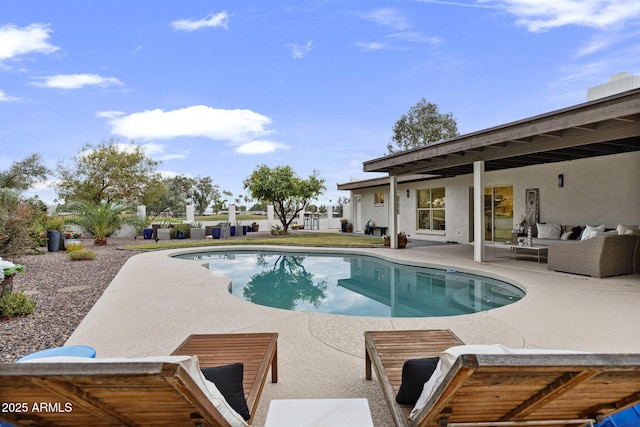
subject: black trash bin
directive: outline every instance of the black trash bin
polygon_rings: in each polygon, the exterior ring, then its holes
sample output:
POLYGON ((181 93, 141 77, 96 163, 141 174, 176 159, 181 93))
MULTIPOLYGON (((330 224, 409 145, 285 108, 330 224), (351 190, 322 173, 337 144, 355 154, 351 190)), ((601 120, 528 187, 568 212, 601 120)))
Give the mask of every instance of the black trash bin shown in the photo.
POLYGON ((51 231, 47 231, 48 249, 49 252, 56 252, 60 250, 61 238, 61 236, 60 231, 54 230, 49 230, 51 231))

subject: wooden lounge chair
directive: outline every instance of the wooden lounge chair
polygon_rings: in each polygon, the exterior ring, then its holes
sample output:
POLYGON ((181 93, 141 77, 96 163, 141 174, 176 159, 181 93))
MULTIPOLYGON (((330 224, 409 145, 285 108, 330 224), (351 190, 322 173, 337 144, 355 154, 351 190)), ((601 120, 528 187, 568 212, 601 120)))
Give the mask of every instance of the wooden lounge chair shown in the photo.
POLYGON ((211 367, 240 362, 244 364, 243 386, 247 403, 252 419, 257 409, 259 401, 269 370, 271 370, 271 383, 277 383, 278 374, 277 355, 277 333, 247 333, 243 334, 198 334, 189 336, 172 354, 177 355, 198 355, 201 368, 211 367))
MULTIPOLYGON (((196 359, 181 356, 189 362, 127 360, 102 363, 98 358, 86 363, 58 363, 50 361, 29 363, 0 363, 0 402, 5 405, 0 413, 0 420, 19 426, 152 426, 160 425, 183 426, 231 426, 207 395, 188 364, 196 359)), ((195 335, 186 340, 176 352, 194 354, 201 348, 205 366, 215 366, 218 360, 223 364, 238 362, 246 363, 248 368, 245 374, 245 394, 251 401, 248 405, 253 418, 259 397, 270 367, 272 367, 272 381, 277 381, 277 333, 263 334, 195 335), (213 345, 226 345, 228 348, 200 346, 207 343, 213 345), (236 355, 232 352, 241 348, 236 355)), ((178 357, 164 358, 171 361, 178 357)))
POLYGON ((406 416, 410 408, 402 408, 394 400, 399 387, 398 376, 403 363, 400 359, 406 356, 411 358, 432 356, 438 344, 445 347, 447 339, 452 343, 459 340, 447 331, 407 331, 365 332, 367 360, 367 380, 371 377, 369 363, 373 364, 396 425, 401 426, 457 426, 540 425, 555 426, 586 425, 590 422, 632 406, 640 401, 640 354, 598 354, 578 353, 556 354, 466 354, 459 357, 421 410, 409 421, 406 416), (432 336, 438 341, 434 346, 425 345, 431 352, 419 354, 412 351, 402 355, 396 354, 408 341, 416 350, 421 346, 413 340, 429 340, 432 336))

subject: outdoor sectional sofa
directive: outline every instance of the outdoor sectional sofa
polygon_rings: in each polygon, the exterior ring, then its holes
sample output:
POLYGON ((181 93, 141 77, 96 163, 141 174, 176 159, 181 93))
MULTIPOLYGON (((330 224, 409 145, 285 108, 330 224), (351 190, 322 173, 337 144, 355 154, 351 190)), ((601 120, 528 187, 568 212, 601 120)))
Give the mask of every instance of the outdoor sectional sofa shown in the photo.
POLYGON ((551 240, 548 244, 549 249, 548 258, 548 269, 556 271, 565 272, 601 278, 610 276, 640 273, 640 235, 599 235, 585 240, 573 241, 551 240))

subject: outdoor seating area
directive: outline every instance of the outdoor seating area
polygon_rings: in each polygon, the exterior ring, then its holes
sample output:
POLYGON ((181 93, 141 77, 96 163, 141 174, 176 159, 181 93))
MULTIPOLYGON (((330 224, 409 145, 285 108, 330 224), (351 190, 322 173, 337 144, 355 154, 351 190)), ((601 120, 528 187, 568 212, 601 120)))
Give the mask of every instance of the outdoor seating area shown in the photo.
POLYGON ((425 260, 461 271, 476 269, 519 283, 537 298, 525 298, 510 306, 471 315, 428 318, 400 318, 341 316, 274 309, 238 300, 228 293, 229 279, 214 276, 197 261, 186 261, 166 256, 183 250, 149 252, 131 258, 64 346, 87 345, 97 350, 96 358, 70 365, 45 360, 0 364, 0 396, 4 402, 10 396, 26 402, 73 402, 75 420, 66 413, 0 413, 0 420, 16 426, 63 424, 55 419, 65 419, 65 425, 95 425, 90 417, 105 413, 112 425, 132 425, 118 420, 122 410, 140 426, 170 421, 170 425, 217 425, 215 410, 200 401, 206 397, 195 388, 194 376, 183 365, 197 360, 199 368, 244 363, 243 390, 252 426, 279 425, 286 414, 301 413, 306 415, 348 413, 351 426, 430 425, 439 425, 441 416, 449 416, 449 423, 463 422, 454 416, 467 406, 476 412, 495 400, 518 392, 520 403, 508 401, 512 408, 551 396, 563 402, 551 384, 555 381, 577 387, 566 390, 567 399, 579 401, 572 392, 589 397, 582 400, 585 419, 607 415, 634 405, 640 383, 634 382, 639 364, 637 331, 626 327, 636 314, 637 277, 589 278, 550 271, 543 264, 503 258, 477 266, 470 258, 471 246, 461 245, 418 246, 399 252, 373 248, 358 251, 418 263, 425 260), (408 360, 437 357, 445 350, 465 343, 479 346, 496 343, 514 349, 568 349, 594 352, 599 355, 573 354, 569 357, 469 354, 453 364, 438 392, 411 422, 408 418, 414 404, 401 405, 394 401, 402 383, 402 368, 408 360), (117 395, 116 384, 130 389, 125 398, 117 395), (615 399, 601 402, 596 399, 614 395, 615 399), (164 406, 162 411, 154 410, 154 401, 164 406), (579 294, 580 306, 572 303, 579 294), (564 321, 562 330, 553 327, 564 321), (542 384, 547 388, 531 391, 542 384))

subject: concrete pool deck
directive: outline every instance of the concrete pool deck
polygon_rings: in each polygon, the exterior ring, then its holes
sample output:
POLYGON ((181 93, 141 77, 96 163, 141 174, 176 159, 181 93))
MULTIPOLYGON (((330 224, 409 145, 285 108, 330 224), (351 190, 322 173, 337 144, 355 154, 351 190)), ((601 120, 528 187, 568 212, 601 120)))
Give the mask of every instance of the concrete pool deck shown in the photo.
POLYGON ((230 280, 212 276, 202 262, 170 258, 170 254, 192 251, 196 249, 151 252, 134 256, 127 262, 67 342, 92 346, 97 350, 97 357, 136 357, 169 354, 191 333, 278 332, 279 380, 277 384, 267 382, 253 426, 263 426, 271 399, 318 398, 368 398, 375 426, 393 425, 377 381, 364 380, 364 330, 375 330, 449 328, 468 344, 499 343, 513 347, 569 349, 605 353, 640 353, 640 274, 600 279, 547 271, 547 265, 529 261, 489 257, 492 251, 487 251, 488 262, 480 264, 473 261, 472 245, 410 246, 402 250, 391 250, 387 248, 359 249, 354 252, 382 256, 389 259, 429 266, 451 267, 461 271, 472 271, 517 283, 526 290, 527 296, 520 301, 505 307, 468 315, 432 318, 382 318, 343 316, 289 311, 255 305, 235 298, 226 291, 230 280))

